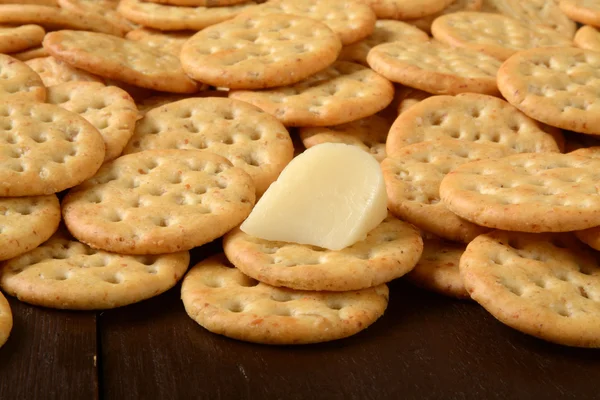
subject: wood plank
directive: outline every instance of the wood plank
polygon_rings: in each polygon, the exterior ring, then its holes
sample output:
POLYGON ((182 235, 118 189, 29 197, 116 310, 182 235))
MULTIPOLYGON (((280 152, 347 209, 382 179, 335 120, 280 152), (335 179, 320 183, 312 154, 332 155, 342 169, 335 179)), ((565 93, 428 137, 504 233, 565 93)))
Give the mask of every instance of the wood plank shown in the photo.
POLYGON ((17 399, 21 400, 36 399, 79 399, 90 400, 98 398, 98 389, 97 370, 94 358, 97 352, 96 341, 96 314, 92 312, 73 312, 53 310, 30 306, 20 302, 13 298, 8 298, 13 312, 14 324, 11 336, 6 344, 0 350, 0 399, 17 399))
POLYGON ((546 343, 519 333, 501 324, 475 303, 449 299, 417 289, 400 280, 391 284, 391 302, 385 316, 365 332, 342 341, 299 347, 275 347, 249 344, 210 334, 187 317, 179 297, 179 287, 157 298, 132 306, 106 312, 102 316, 103 393, 106 398, 146 398, 179 399, 185 398, 236 399, 359 399, 544 398, 597 399, 596 381, 600 373, 600 351, 568 348, 546 343))

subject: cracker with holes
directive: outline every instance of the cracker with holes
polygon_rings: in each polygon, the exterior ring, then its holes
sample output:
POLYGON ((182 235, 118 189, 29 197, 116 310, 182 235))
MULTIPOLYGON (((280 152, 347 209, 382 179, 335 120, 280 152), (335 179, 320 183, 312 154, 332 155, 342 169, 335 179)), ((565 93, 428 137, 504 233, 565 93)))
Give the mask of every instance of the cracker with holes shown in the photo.
POLYGON ((564 345, 582 347, 600 347, 600 268, 596 254, 577 241, 571 234, 535 234, 495 231, 479 237, 469 244, 460 261, 460 272, 466 287, 472 298, 480 304, 497 319, 510 327, 545 340, 564 345))
POLYGON ((24 63, 8 55, 0 54, 0 99, 13 101, 16 100, 44 101, 46 97, 46 90, 39 75, 24 63))
POLYGON ((59 192, 74 186, 95 174, 104 159, 104 143, 100 134, 90 123, 78 115, 55 105, 39 103, 15 102, 0 103, 0 196, 9 197, 46 195, 59 192))
POLYGON ((164 4, 160 4, 138 0, 121 0, 117 9, 119 13, 132 22, 151 28, 166 31, 171 30, 175 31, 180 30, 201 30, 209 26, 231 19, 243 12, 248 10, 256 6, 253 2, 220 7, 213 7, 197 6, 183 7, 164 4))
POLYGON ((150 150, 124 156, 103 165, 95 176, 69 192, 63 201, 63 216, 68 229, 74 237, 92 247, 122 254, 160 254, 188 250, 216 239, 243 221, 249 215, 255 200, 255 188, 249 175, 242 170, 234 167, 225 158, 209 152, 193 150, 150 150))
POLYGON ((39 75, 43 82, 44 86, 48 87, 67 82, 76 81, 81 82, 85 81, 94 82, 103 82, 102 78, 77 68, 71 66, 65 62, 57 59, 51 56, 46 57, 36 58, 24 62, 39 75))
POLYGON ((581 27, 576 33, 573 42, 576 46, 585 50, 600 51, 600 33, 595 27, 586 25, 581 27))
POLYGON ((45 31, 41 26, 29 24, 29 25, 14 26, 6 25, 0 25, 0 53, 9 53, 18 52, 40 45, 45 35, 45 31))
POLYGON ((596 0, 559 0, 559 6, 561 11, 571 19, 582 24, 586 24, 594 26, 600 26, 600 1, 596 0))
POLYGON ((55 7, 41 5, 23 4, 0 4, 0 24, 9 24, 13 25, 34 24, 42 26, 48 30, 65 29, 72 29, 84 31, 92 31, 105 33, 110 35, 123 36, 124 32, 117 28, 101 15, 95 13, 77 12, 55 7))
POLYGON ((32 251, 11 259, 0 265, 0 285, 5 292, 29 304, 61 309, 84 310, 110 309, 135 303, 159 295, 174 286, 183 276, 188 267, 190 257, 187 251, 169 254, 152 256, 140 256, 122 255, 94 249, 73 239, 65 229, 59 229, 50 239, 32 251))
POLYGON ((505 60, 518 51, 534 48, 551 47, 565 47, 572 46, 572 40, 549 28, 535 27, 509 17, 499 14, 493 14, 477 12, 457 12, 439 17, 433 23, 431 29, 434 39, 452 46, 469 49, 481 52, 501 60, 505 60))
POLYGON ((529 0, 525 1, 519 0, 485 0, 487 8, 491 8, 497 12, 531 25, 535 27, 539 26, 548 27, 569 38, 572 38, 576 30, 576 24, 560 10, 558 0, 529 0))
POLYGON ((0 348, 4 345, 8 339, 13 325, 13 321, 12 314, 9 303, 0 291, 0 348))
POLYGON ((389 295, 388 286, 382 285, 353 292, 309 292, 273 287, 250 278, 231 266, 223 255, 219 254, 202 261, 193 267, 185 277, 182 284, 181 297, 188 315, 204 328, 212 332, 236 339, 250 342, 281 345, 290 344, 302 344, 324 342, 348 337, 365 329, 377 320, 384 312, 387 306, 389 295))
POLYGON ((423 245, 419 231, 411 225, 389 215, 381 224, 367 234, 367 238, 341 250, 335 251, 314 246, 265 240, 247 235, 238 228, 234 229, 224 237, 223 246, 228 259, 241 271, 259 281, 275 286, 281 286, 301 290, 319 290, 336 291, 357 290, 381 284, 397 278, 412 270, 421 255, 423 245))
POLYGON ((53 195, 11 198, 0 198, 0 260, 5 260, 22 254, 36 247, 48 239, 57 230, 61 217, 60 205, 57 196, 53 195))
POLYGON ((182 48, 184 44, 194 33, 193 31, 184 31, 164 32, 147 28, 138 28, 127 33, 125 37, 129 40, 137 41, 154 48, 158 51, 175 55, 175 56, 179 57, 182 48))
POLYGON ((534 49, 520 52, 511 57, 503 64, 498 73, 498 86, 503 96, 512 104, 531 117, 546 124, 560 128, 588 134, 600 134, 600 64, 600 53, 574 48, 562 48, 558 51, 552 48, 545 49, 534 49))
POLYGON ((443 295, 460 299, 470 299, 470 295, 465 288, 459 269, 459 261, 465 250, 466 246, 465 244, 446 241, 438 238, 424 239, 424 248, 420 259, 412 271, 405 275, 405 279, 418 286, 443 295))
POLYGON ((411 0, 360 0, 360 1, 369 5, 375 12, 379 19, 405 20, 419 18, 439 12, 451 4, 455 0, 421 0, 417 1, 411 0))
POLYGON ((187 74, 194 79, 216 87, 225 87, 233 89, 260 89, 294 84, 334 63, 343 45, 336 34, 324 24, 309 18, 283 14, 263 16, 252 14, 247 16, 242 16, 207 28, 197 33, 188 40, 183 47, 180 56, 182 65, 187 74))
POLYGON ((234 90, 229 92, 229 97, 250 103, 275 116, 286 126, 305 126, 303 127, 338 125, 370 116, 382 110, 392 101, 394 93, 394 87, 388 80, 370 69, 358 64, 338 61, 331 66, 294 85, 285 87, 259 91, 234 90))
POLYGON ((554 153, 537 153, 512 155, 501 159, 476 161, 458 167, 444 178, 440 186, 440 195, 442 200, 449 209, 461 217, 483 226, 511 231, 532 232, 562 232, 586 229, 600 225, 600 200, 597 183, 599 179, 600 160, 577 155, 554 153))
POLYGON ((538 123, 525 115, 517 109, 506 102, 495 97, 472 93, 465 93, 455 96, 432 96, 414 105, 399 115, 389 131, 386 147, 387 154, 393 154, 408 145, 421 142, 454 138, 478 143, 502 145, 520 153, 537 152, 558 152, 559 148, 554 137, 542 130, 538 123))
POLYGON ((185 74, 177 57, 167 53, 162 53, 144 44, 101 33, 65 30, 48 33, 44 40, 43 45, 52 56, 66 62, 72 66, 103 77, 118 80, 135 86, 162 91, 180 93, 192 93, 198 90, 198 84, 192 80, 185 74))
POLYGON ((446 239, 467 243, 480 234, 489 230, 461 218, 449 210, 440 200, 439 188, 442 180, 446 175, 461 165, 476 160, 500 158, 512 153, 511 149, 503 147, 451 139, 421 142, 404 147, 386 158, 381 164, 384 176, 388 198, 388 208, 392 213, 424 230, 446 239))
POLYGON ((343 45, 348 45, 356 42, 368 36, 373 32, 376 20, 376 16, 371 9, 367 5, 355 0, 329 0, 325 1, 313 0, 272 0, 265 3, 249 9, 246 13, 250 15, 262 16, 274 14, 290 14, 295 16, 306 17, 322 22, 338 35, 343 45))
POLYGON ((189 149, 206 150, 220 155, 226 158, 236 167, 243 169, 251 176, 256 188, 257 194, 262 194, 276 178, 293 157, 293 145, 287 130, 278 120, 249 104, 240 101, 224 98, 208 97, 186 99, 155 108, 147 112, 144 118, 138 122, 133 136, 124 151, 125 154, 154 149, 189 149))
POLYGON ((137 121, 140 117, 134 101, 128 93, 115 86, 108 86, 95 82, 66 82, 48 88, 47 102, 56 105, 80 115, 93 125, 101 134, 105 144, 105 153, 104 162, 109 161, 119 156, 133 134, 137 121))
POLYGON ((36 58, 45 57, 49 56, 49 55, 44 48, 40 46, 41 47, 35 47, 31 49, 19 52, 8 54, 12 57, 17 59, 21 61, 27 61, 36 58))
POLYGON ((378 115, 373 115, 368 117, 341 125, 326 127, 300 128, 298 131, 304 147, 309 148, 324 143, 343 143, 357 146, 373 155, 377 161, 382 161, 385 157, 385 144, 389 129, 391 124, 384 118, 378 115))
POLYGON ((420 29, 428 33, 431 33, 431 26, 434 20, 441 16, 462 11, 477 11, 481 10, 483 4, 483 0, 455 0, 449 6, 438 12, 421 18, 406 20, 405 22, 415 26, 420 29))
POLYGON ((496 75, 501 62, 487 55, 470 49, 456 48, 434 41, 428 42, 395 42, 382 44, 374 47, 368 54, 367 61, 371 68, 390 80, 398 83, 434 94, 457 94, 467 92, 471 92, 495 95, 499 93, 496 83, 496 75))
POLYGON ((104 0, 58 0, 58 4, 62 9, 82 14, 92 14, 101 17, 105 20, 107 25, 111 26, 111 30, 121 33, 120 37, 135 28, 135 25, 129 21, 116 11, 118 1, 104 0))
POLYGON ((367 65, 367 57, 369 50, 379 44, 397 41, 428 41, 429 37, 426 33, 415 27, 402 21, 388 20, 378 20, 375 25, 375 28, 371 35, 355 43, 343 47, 338 59, 344 61, 348 61, 357 63, 367 65))

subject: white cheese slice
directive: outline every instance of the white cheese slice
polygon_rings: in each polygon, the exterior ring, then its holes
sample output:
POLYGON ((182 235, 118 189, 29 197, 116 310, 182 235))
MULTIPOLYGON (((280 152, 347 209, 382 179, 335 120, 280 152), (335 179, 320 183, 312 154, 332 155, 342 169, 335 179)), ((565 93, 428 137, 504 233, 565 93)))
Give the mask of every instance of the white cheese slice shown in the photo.
POLYGON ((251 213, 241 226, 241 230, 252 236, 272 241, 281 241, 312 245, 331 250, 340 250, 366 238, 367 233, 380 224, 387 215, 387 197, 384 180, 379 163, 370 154, 355 146, 338 143, 326 143, 312 147, 292 160, 258 201, 251 213))

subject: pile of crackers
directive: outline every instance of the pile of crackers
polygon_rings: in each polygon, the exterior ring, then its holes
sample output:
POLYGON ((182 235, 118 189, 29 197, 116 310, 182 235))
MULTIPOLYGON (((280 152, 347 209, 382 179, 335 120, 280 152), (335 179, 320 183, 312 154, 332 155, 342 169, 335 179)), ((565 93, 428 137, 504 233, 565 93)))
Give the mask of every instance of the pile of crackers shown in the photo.
MULTIPOLYGON (((314 343, 344 338, 366 329, 385 312, 390 294, 386 283, 402 277, 422 287, 450 297, 475 300, 500 321, 527 334, 567 346, 600 347, 600 148, 594 135, 600 135, 600 31, 600 0, 270 0, 262 3, 243 0, 0 0, 0 261, 0 289, 28 304, 62 309, 95 310, 124 306, 157 296, 181 282, 181 298, 190 317, 212 332, 251 342, 274 344, 314 343), (388 194, 389 216, 363 240, 338 252, 301 244, 268 241, 244 234, 238 227, 292 158, 304 149, 331 141, 362 147, 380 162, 388 194), (224 251, 190 267, 190 250, 219 239, 224 251)), ((0 346, 7 340, 13 323, 8 301, 0 293, 0 346)))

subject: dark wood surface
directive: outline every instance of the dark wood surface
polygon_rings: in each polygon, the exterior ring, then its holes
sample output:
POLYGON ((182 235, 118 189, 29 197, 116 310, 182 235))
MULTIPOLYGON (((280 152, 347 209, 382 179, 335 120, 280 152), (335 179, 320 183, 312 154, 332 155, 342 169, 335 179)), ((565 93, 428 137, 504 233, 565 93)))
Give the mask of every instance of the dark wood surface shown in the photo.
MULTIPOLYGON (((27 306, 11 298, 16 327, 9 341, 0 351, 0 399, 205 399, 596 399, 600 398, 597 387, 600 376, 600 351, 568 348, 547 343, 519 333, 499 323, 474 302, 453 300, 417 289, 399 279, 390 285, 391 301, 386 314, 370 328, 355 337, 325 344, 295 347, 279 347, 249 344, 210 334, 187 317, 179 297, 179 286, 160 296, 135 305, 98 313, 62 312, 27 306)), ((196 259, 216 249, 214 245, 196 255, 196 259)))

